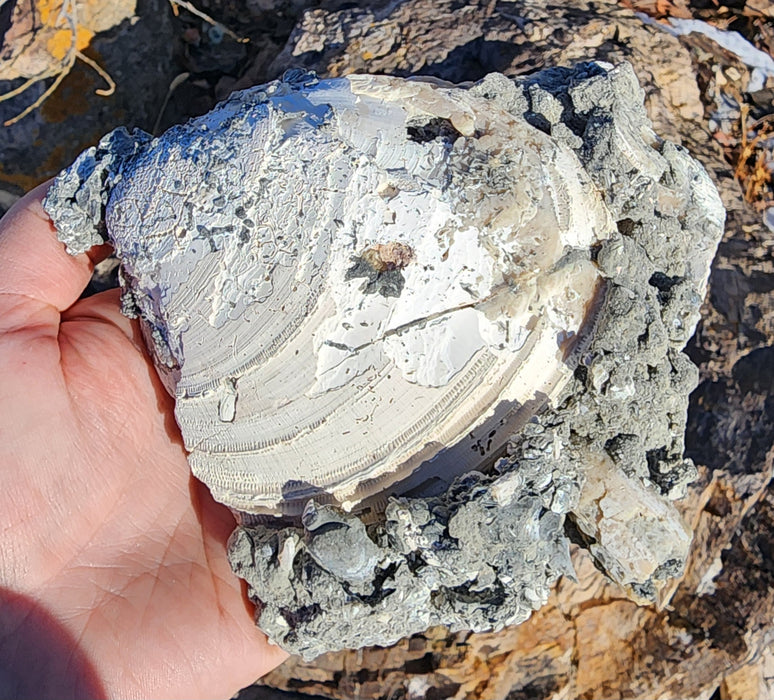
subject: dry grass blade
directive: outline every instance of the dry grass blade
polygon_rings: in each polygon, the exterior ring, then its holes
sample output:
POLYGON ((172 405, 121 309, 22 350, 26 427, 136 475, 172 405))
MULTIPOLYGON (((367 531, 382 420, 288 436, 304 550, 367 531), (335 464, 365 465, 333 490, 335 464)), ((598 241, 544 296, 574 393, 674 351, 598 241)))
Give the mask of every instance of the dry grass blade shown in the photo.
POLYGON ((152 130, 153 136, 158 135, 162 119, 172 95, 177 88, 190 77, 190 73, 184 72, 175 77, 170 84, 166 95, 160 109, 152 130))

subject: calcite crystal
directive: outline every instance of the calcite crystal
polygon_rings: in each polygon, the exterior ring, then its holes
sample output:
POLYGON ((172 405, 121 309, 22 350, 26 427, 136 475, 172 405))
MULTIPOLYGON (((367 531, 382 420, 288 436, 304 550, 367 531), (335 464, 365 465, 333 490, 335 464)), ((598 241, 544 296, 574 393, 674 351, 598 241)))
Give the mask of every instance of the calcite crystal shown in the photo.
POLYGON ((469 87, 362 74, 324 81, 302 71, 232 96, 209 114, 156 138, 117 129, 58 177, 45 203, 70 253, 109 239, 121 261, 125 313, 139 317, 157 370, 172 395, 192 470, 241 522, 230 541, 229 559, 259 605, 257 622, 279 645, 309 657, 341 647, 388 643, 434 624, 479 631, 521 622, 544 602, 556 577, 570 573, 568 525, 607 572, 637 599, 654 600, 662 583, 680 571, 691 536, 671 503, 693 474, 681 451, 687 399, 696 371, 681 351, 696 324, 712 256, 723 229, 723 208, 707 174, 686 152, 653 134, 642 107, 642 94, 630 67, 595 63, 546 71, 515 83, 496 73, 469 87))

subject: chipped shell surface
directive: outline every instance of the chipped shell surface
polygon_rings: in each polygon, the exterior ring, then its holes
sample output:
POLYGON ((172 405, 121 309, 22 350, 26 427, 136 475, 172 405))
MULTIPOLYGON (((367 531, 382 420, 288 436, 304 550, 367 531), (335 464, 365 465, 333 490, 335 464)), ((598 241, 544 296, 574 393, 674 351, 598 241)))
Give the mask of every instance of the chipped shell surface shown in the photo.
POLYGON ((603 284, 588 251, 615 230, 607 209, 572 152, 490 100, 462 89, 388 77, 355 75, 340 79, 280 82, 236 94, 207 115, 168 132, 138 155, 130 174, 116 183, 107 210, 107 228, 123 264, 129 300, 141 317, 161 375, 176 398, 176 414, 195 475, 209 485, 215 498, 241 512, 297 512, 307 497, 321 492, 348 508, 406 478, 423 462, 422 480, 466 472, 503 445, 530 406, 547 401, 567 382, 603 284))

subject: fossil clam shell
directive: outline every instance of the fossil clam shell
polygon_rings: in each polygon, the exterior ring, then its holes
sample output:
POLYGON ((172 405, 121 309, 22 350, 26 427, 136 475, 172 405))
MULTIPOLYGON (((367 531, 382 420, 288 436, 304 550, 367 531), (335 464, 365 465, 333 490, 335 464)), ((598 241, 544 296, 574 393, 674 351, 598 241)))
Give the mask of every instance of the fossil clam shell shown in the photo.
POLYGON ((139 317, 160 375, 171 393, 194 472, 239 518, 228 548, 229 562, 257 603, 257 624, 281 647, 309 658, 330 650, 391 642, 435 624, 478 632, 521 622, 546 601, 555 579, 572 571, 564 516, 571 519, 581 545, 633 600, 664 604, 686 559, 692 534, 674 505, 697 470, 682 454, 688 397, 698 373, 682 350, 695 328, 714 250, 723 233, 724 209, 708 174, 687 152, 653 134, 633 67, 584 62, 571 69, 549 69, 515 81, 494 73, 469 88, 367 75, 322 81, 297 71, 277 82, 236 94, 212 112, 158 138, 116 129, 55 180, 44 204, 69 252, 78 253, 109 238, 120 257, 125 312, 139 317))
POLYGON ((498 452, 520 421, 558 392, 570 376, 603 283, 589 251, 616 229, 604 204, 572 152, 490 100, 460 88, 398 78, 358 75, 324 81, 303 75, 236 94, 209 114, 173 129, 139 153, 131 170, 114 187, 107 209, 107 228, 123 266, 128 305, 140 315, 160 373, 176 399, 176 414, 195 475, 208 485, 216 499, 241 512, 297 514, 311 495, 352 508, 404 481, 403 489, 436 481, 444 485, 498 452))

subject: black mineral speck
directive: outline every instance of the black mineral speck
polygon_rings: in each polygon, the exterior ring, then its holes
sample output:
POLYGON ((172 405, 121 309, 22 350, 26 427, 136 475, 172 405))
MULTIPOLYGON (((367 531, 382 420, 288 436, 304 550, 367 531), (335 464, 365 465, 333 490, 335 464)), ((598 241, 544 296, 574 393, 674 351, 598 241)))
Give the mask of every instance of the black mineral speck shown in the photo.
POLYGON ((363 257, 356 257, 353 266, 346 272, 345 280, 360 278, 367 278, 360 290, 365 294, 379 293, 384 297, 399 297, 405 285, 405 278, 400 269, 394 269, 378 271, 363 257))
POLYGON ((462 135, 453 125, 450 120, 443 118, 435 117, 427 121, 407 125, 407 134, 409 139, 418 143, 427 143, 436 139, 440 139, 452 143, 462 135))

